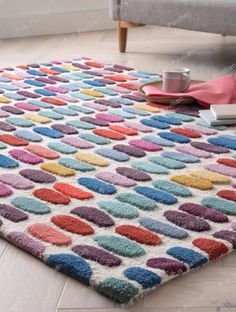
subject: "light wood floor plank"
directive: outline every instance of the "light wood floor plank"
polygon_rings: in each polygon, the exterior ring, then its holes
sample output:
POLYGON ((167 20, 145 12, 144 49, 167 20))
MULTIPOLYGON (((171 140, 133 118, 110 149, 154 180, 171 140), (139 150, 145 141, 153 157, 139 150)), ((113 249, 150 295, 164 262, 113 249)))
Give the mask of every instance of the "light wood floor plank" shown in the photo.
POLYGON ((234 252, 230 254, 226 257, 223 257, 222 260, 223 267, 232 267, 232 268, 234 267, 235 269, 236 265, 236 252, 234 252))
POLYGON ((156 27, 142 27, 144 28, 130 29, 129 34, 127 53, 121 55, 118 51, 117 44, 116 31, 112 31, 73 34, 54 36, 44 36, 31 38, 2 40, 0 42, 0 47, 1 65, 16 65, 20 63, 27 63, 55 59, 77 57, 83 55, 87 55, 99 60, 107 61, 112 63, 117 62, 124 64, 126 63, 139 69, 160 71, 167 66, 188 66, 191 68, 193 77, 200 79, 208 79, 213 78, 225 73, 235 72, 236 68, 235 64, 236 38, 228 36, 224 37, 220 35, 156 27))
POLYGON ((95 309, 96 308, 107 308, 112 309, 119 305, 114 303, 111 299, 107 298, 90 288, 85 285, 79 283, 75 280, 71 278, 67 280, 67 282, 64 290, 61 297, 60 301, 58 305, 58 309, 68 308, 72 309, 81 308, 95 309), (88 298, 92 298, 92 300, 88 300, 88 298))
POLYGON ((38 260, 13 246, 9 246, 9 247, 0 259, 0 310, 4 312, 28 312, 32 311, 37 312, 51 312, 55 311, 67 277, 55 271, 44 265, 38 260))
POLYGON ((1 238, 0 239, 0 258, 2 256, 8 245, 9 245, 7 241, 1 238))
POLYGON ((181 278, 178 278, 163 285, 156 291, 144 298, 144 308, 165 307, 191 307, 208 306, 217 308, 224 307, 227 305, 236 307, 235 284, 236 286, 236 271, 226 267, 218 268, 209 265, 185 275, 181 278))

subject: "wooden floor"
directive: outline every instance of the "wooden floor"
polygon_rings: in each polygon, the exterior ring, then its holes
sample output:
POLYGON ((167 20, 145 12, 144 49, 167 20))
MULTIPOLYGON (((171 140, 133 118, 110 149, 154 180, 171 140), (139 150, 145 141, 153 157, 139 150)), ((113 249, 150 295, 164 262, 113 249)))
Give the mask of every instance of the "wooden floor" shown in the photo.
MULTIPOLYGON (((211 79, 221 75, 228 74, 236 72, 236 38, 216 35, 153 27, 145 27, 130 30, 127 50, 127 54, 118 54, 117 41, 115 31, 98 32, 9 40, 0 41, 0 66, 13 65, 59 59, 64 59, 79 56, 90 56, 98 60, 107 61, 134 66, 139 69, 160 72, 165 66, 187 66, 191 68, 192 77, 199 79, 211 79)), ((98 294, 76 281, 52 270, 38 260, 0 239, 0 312, 7 312, 92 312, 117 312, 122 310, 118 305, 98 294)), ((207 266, 164 285, 128 310, 147 312, 236 312, 236 253, 234 253, 207 266)))

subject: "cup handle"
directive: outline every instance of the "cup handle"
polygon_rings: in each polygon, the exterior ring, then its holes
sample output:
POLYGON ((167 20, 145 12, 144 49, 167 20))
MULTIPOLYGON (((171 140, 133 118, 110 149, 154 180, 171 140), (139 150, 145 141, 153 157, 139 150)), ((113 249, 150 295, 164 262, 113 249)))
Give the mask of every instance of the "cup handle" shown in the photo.
POLYGON ((183 89, 183 91, 185 91, 189 88, 191 83, 191 79, 189 74, 183 73, 183 77, 185 77, 185 85, 183 89))

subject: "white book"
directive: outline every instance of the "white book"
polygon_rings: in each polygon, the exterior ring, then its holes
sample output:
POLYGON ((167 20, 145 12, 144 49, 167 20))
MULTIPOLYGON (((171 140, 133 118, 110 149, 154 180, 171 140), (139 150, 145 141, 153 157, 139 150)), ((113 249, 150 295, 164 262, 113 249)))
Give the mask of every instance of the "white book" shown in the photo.
POLYGON ((236 104, 214 104, 210 106, 211 113, 212 112, 216 119, 222 120, 225 119, 235 119, 236 117, 236 104))
POLYGON ((199 112, 199 116, 204 120, 211 126, 224 125, 236 124, 236 117, 235 119, 231 119, 217 120, 213 114, 211 110, 200 110, 199 112))

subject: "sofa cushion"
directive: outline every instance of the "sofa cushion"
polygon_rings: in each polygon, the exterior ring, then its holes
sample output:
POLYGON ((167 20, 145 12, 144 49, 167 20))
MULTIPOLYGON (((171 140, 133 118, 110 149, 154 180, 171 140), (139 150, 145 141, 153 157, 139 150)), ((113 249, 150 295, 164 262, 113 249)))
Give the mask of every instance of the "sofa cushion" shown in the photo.
POLYGON ((110 12, 113 19, 118 20, 122 20, 131 22, 179 28, 200 31, 232 35, 236 35, 236 0, 110 0, 110 12))

